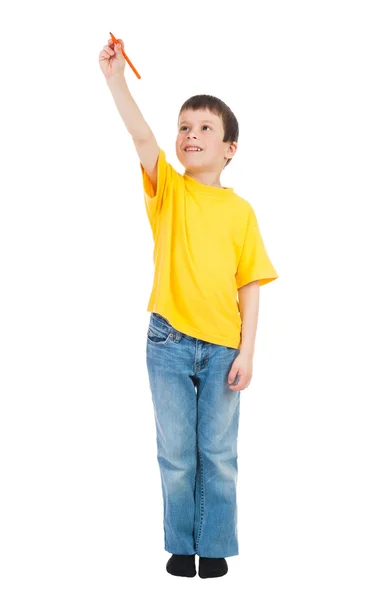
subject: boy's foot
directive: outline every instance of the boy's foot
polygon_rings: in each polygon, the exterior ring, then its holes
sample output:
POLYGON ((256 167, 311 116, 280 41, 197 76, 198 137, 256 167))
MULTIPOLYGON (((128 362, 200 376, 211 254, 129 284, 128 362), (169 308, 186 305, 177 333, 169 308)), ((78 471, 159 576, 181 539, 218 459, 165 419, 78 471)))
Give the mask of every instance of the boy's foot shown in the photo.
POLYGON ((199 577, 203 578, 218 577, 225 575, 228 571, 228 566, 225 558, 213 558, 199 557, 199 577))
POLYGON ((172 554, 167 563, 166 568, 167 572, 173 575, 187 577, 193 577, 196 575, 195 558, 195 554, 191 555, 180 555, 172 554))

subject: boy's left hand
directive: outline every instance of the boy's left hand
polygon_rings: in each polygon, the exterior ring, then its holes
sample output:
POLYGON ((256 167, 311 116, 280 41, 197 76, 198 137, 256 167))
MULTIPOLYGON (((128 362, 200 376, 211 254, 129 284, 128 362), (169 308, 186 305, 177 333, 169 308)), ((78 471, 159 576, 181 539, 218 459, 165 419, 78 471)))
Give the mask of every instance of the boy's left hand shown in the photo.
POLYGON ((252 356, 247 354, 239 353, 233 363, 230 371, 228 377, 229 388, 235 391, 239 391, 247 388, 252 378, 253 368, 253 360, 252 356), (237 376, 238 375, 239 379, 237 383, 233 384, 237 376))

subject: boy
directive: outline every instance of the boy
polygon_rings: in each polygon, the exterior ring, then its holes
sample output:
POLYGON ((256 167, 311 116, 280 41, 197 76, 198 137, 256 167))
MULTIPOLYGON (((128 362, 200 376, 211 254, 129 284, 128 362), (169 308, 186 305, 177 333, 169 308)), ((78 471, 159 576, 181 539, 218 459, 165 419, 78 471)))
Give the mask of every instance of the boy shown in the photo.
POLYGON ((164 549, 172 553, 166 567, 169 574, 187 577, 196 576, 195 553, 199 555, 199 576, 203 578, 223 576, 229 571, 225 557, 238 555, 236 490, 237 476, 237 439, 239 419, 240 391, 247 387, 251 379, 260 286, 279 277, 266 252, 252 206, 232 189, 221 187, 220 174, 235 155, 239 133, 237 120, 227 105, 211 95, 193 96, 180 109, 176 149, 177 156, 186 170, 181 176, 169 163, 129 92, 124 76, 125 61, 120 47, 109 40, 100 55, 100 65, 122 118, 133 139, 140 161, 146 209, 154 241, 155 275, 147 310, 151 313, 147 337, 146 357, 156 423, 158 459, 161 475, 164 511, 164 549))

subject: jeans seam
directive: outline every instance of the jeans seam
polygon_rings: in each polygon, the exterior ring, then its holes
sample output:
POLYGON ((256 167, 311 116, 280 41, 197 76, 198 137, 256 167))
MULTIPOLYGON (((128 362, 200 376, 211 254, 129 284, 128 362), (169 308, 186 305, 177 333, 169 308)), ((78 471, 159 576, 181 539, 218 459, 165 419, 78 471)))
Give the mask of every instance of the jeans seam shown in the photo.
POLYGON ((196 545, 198 548, 199 541, 201 536, 203 520, 204 510, 204 475, 202 455, 201 456, 200 450, 198 450, 200 474, 200 511, 198 531, 196 539, 196 545))

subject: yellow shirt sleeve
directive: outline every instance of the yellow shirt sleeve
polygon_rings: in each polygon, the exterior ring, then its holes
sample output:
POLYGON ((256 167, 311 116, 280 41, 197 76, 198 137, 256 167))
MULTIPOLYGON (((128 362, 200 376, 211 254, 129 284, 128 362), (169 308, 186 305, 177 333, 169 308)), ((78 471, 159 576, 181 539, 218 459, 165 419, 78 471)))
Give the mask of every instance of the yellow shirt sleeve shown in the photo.
POLYGON ((264 245, 257 220, 254 211, 251 210, 249 217, 244 243, 237 269, 236 280, 238 289, 243 286, 253 281, 259 281, 261 286, 278 278, 278 275, 271 262, 264 245))
POLYGON ((165 152, 160 148, 157 165, 157 189, 154 190, 150 179, 141 162, 140 163, 144 194, 145 205, 148 218, 153 232, 155 232, 158 217, 161 213, 167 194, 167 189, 171 184, 174 174, 174 168, 167 162, 165 152))

